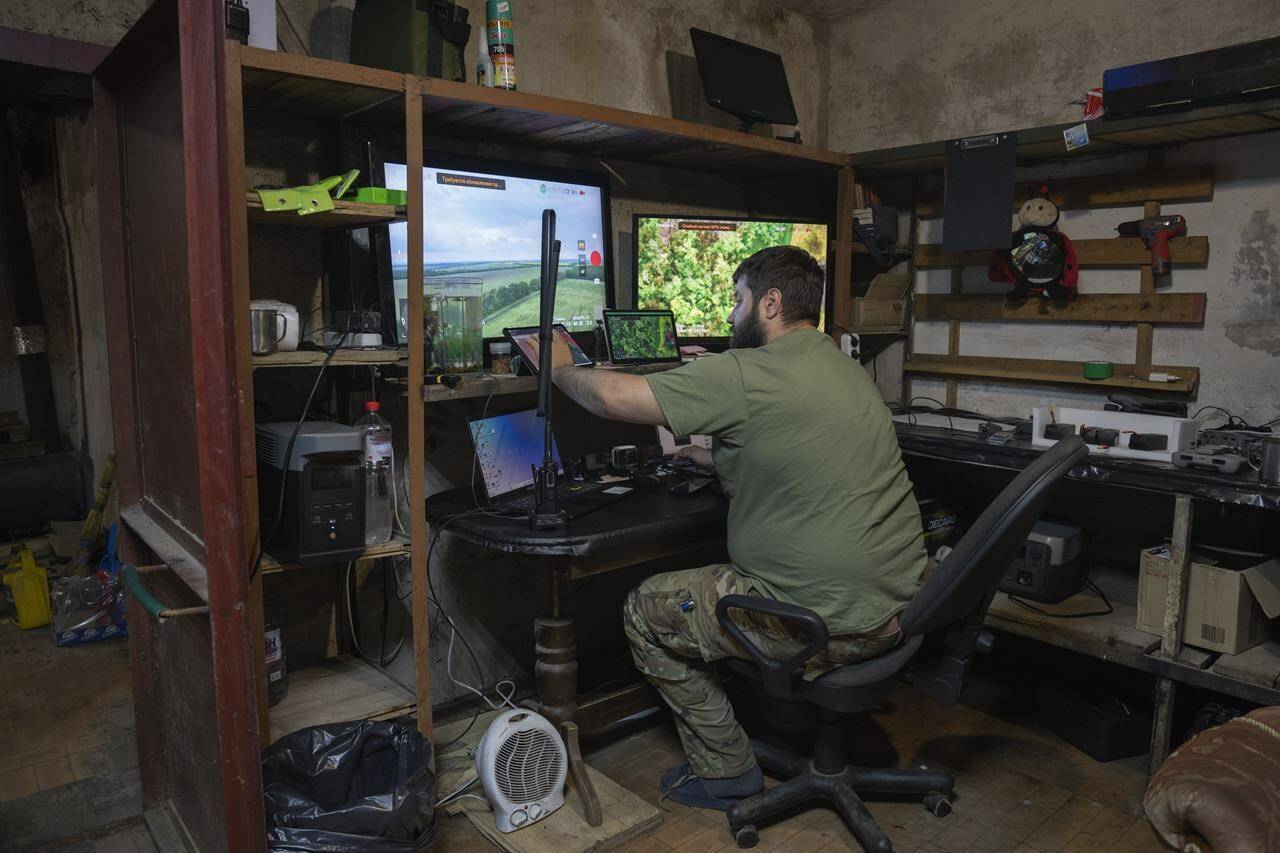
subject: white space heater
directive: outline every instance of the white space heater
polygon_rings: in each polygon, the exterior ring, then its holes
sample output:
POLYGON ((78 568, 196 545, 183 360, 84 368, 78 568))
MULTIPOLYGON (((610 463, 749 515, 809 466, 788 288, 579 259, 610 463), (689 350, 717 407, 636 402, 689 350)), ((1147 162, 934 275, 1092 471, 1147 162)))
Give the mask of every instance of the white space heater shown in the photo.
POLYGON ((538 714, 523 710, 510 710, 499 715, 491 724, 480 742, 475 755, 476 771, 495 814, 497 828, 503 832, 510 832, 532 824, 550 815, 563 805, 567 766, 567 757, 563 742, 550 722, 538 714))

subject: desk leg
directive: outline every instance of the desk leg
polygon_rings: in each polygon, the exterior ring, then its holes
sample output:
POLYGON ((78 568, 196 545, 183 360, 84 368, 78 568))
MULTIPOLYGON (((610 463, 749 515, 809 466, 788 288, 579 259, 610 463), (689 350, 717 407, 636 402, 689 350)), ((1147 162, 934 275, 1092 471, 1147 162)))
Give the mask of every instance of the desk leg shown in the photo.
POLYGON ((537 661, 533 670, 538 693, 538 711, 550 720, 557 729, 566 721, 574 721, 578 713, 576 698, 578 683, 578 665, 571 618, 541 617, 534 620, 537 661))

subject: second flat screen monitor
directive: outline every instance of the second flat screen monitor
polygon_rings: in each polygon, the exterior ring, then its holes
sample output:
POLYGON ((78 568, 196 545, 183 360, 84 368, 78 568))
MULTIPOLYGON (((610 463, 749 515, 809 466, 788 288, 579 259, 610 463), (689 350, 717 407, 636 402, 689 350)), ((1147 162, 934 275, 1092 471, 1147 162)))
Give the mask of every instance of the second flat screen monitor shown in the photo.
MULTIPOLYGON (((484 338, 500 338, 504 327, 536 325, 539 320, 541 213, 547 207, 557 213, 557 237, 562 243, 554 318, 572 332, 592 330, 598 310, 609 307, 609 239, 608 200, 605 179, 587 174, 558 176, 564 180, 519 175, 497 165, 486 172, 430 165, 423 168, 424 228, 424 282, 427 292, 457 293, 472 297, 481 316, 484 338)), ((399 223, 389 226, 392 274, 400 339, 406 341, 407 277, 408 273, 407 224, 399 223)), ((407 169, 403 163, 385 163, 385 178, 388 188, 407 189, 407 169)))
POLYGON ((674 313, 680 338, 722 338, 730 336, 728 316, 734 305, 733 272, 742 261, 762 248, 783 245, 800 247, 825 266, 828 253, 828 226, 824 223, 689 217, 637 214, 633 220, 636 238, 635 269, 636 307, 644 309, 669 309, 674 313))

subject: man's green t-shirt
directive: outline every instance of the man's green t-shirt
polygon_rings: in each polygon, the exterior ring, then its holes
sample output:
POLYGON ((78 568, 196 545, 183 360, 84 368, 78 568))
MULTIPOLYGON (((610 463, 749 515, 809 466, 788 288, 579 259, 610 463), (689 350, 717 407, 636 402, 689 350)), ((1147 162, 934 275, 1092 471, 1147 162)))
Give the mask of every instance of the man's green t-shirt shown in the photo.
POLYGON ((707 356, 680 368, 646 377, 671 430, 677 435, 713 435, 713 458, 722 486, 729 499, 728 550, 734 565, 774 599, 810 608, 824 618, 832 635, 858 634, 876 628, 903 609, 919 585, 926 561, 920 515, 887 409, 866 372, 817 329, 793 331, 763 347, 707 356))

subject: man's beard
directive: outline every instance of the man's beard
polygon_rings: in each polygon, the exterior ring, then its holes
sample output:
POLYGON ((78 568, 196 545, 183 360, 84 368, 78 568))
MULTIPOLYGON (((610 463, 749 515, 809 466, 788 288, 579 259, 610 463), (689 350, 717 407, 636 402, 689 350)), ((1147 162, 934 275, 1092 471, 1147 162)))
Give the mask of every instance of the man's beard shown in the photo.
POLYGON ((754 310, 746 318, 733 324, 730 344, 731 348, 756 348, 764 346, 766 342, 763 324, 754 310))

